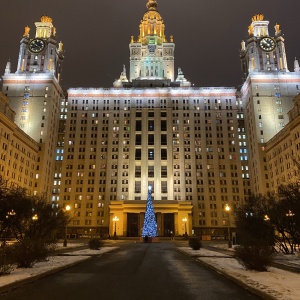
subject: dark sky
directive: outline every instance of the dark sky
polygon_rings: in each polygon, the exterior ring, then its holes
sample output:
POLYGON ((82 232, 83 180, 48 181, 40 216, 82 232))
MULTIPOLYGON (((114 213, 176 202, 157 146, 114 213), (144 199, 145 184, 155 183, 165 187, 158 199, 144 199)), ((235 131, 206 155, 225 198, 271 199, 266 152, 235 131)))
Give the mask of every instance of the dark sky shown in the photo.
MULTIPOLYGON (((31 38, 35 33, 34 22, 39 21, 41 15, 48 15, 53 18, 53 23, 57 30, 58 39, 64 42, 65 58, 63 69, 63 88, 74 87, 111 87, 114 80, 119 77, 123 63, 127 68, 127 75, 129 70, 129 45, 131 35, 137 36, 139 32, 139 24, 146 9, 145 5, 147 0, 25 0, 1 0, 0 30, 2 43, 0 49, 0 74, 4 73, 6 61, 10 59, 12 63, 12 71, 15 72, 17 62, 20 39, 27 24, 31 29, 31 38)), ((158 0, 158 10, 164 19, 167 37, 173 34, 175 45, 175 67, 181 67, 186 78, 197 86, 233 86, 237 87, 242 83, 239 57, 240 41, 247 38, 247 30, 253 15, 259 13, 265 14, 265 19, 270 20, 269 31, 272 36, 274 32, 274 24, 279 23, 286 40, 286 48, 289 65, 289 69, 293 71, 293 61, 295 57, 300 57, 300 27, 299 22, 300 0, 158 0)))

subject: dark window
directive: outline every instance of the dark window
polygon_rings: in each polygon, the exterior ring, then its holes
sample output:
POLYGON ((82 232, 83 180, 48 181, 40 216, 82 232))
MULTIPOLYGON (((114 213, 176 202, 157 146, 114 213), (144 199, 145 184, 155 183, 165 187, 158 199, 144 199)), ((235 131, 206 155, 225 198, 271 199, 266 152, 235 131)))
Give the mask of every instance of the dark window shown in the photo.
POLYGON ((136 117, 142 117, 142 113, 140 112, 136 112, 136 117))
POLYGON ((141 145, 142 137, 141 139, 141 134, 137 134, 136 137, 135 141, 135 145, 141 145))
POLYGON ((167 117, 167 113, 165 112, 161 112, 161 117, 167 117))
POLYGON ((148 137, 148 145, 154 145, 154 134, 149 134, 148 137))
POLYGON ((148 117, 154 117, 154 112, 148 112, 148 117))
POLYGON ((136 120, 136 131, 141 131, 142 129, 142 121, 140 120, 136 120))
POLYGON ((135 152, 135 160, 141 160, 141 149, 136 149, 135 152))
POLYGON ((161 160, 167 160, 167 149, 161 149, 161 160))
POLYGON ((161 120, 161 131, 167 131, 167 121, 165 120, 161 120))
POLYGON ((161 145, 167 145, 167 135, 166 134, 162 134, 161 137, 161 145))

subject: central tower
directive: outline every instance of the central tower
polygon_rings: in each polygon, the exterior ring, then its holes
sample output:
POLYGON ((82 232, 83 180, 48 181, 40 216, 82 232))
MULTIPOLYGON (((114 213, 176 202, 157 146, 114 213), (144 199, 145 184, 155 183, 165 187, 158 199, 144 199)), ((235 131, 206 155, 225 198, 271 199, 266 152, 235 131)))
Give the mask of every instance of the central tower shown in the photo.
POLYGON ((157 10, 157 4, 156 0, 149 0, 147 4, 146 3, 147 10, 144 15, 139 27, 140 33, 136 41, 132 35, 131 37, 131 41, 129 45, 130 53, 130 81, 137 79, 141 80, 145 79, 150 80, 169 79, 172 83, 174 80, 174 53, 175 45, 173 42, 173 37, 170 35, 170 41, 168 42, 165 35, 165 27, 164 22, 160 14, 157 10))

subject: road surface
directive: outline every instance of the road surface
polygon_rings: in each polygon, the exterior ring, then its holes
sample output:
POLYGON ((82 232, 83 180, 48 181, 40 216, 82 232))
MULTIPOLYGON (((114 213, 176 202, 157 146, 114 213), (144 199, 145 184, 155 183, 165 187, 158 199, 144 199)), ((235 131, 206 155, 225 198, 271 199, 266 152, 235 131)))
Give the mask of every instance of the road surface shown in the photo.
POLYGON ((78 300, 89 299, 122 300, 183 300, 206 299, 213 300, 261 299, 215 272, 203 266, 192 258, 177 251, 175 246, 172 242, 150 243, 129 243, 120 244, 119 250, 96 257, 88 261, 41 279, 9 292, 0 296, 1 300, 13 299, 18 300, 78 300))

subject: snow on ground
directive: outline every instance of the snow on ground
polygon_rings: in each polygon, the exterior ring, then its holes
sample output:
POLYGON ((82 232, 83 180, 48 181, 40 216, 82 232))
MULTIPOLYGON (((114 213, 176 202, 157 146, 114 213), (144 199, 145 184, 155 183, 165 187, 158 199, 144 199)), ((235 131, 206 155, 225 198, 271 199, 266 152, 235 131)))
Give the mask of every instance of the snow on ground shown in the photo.
POLYGON ((48 261, 41 262, 37 263, 31 268, 21 268, 13 270, 10 275, 5 275, 0 277, 0 288, 6 285, 15 284, 18 282, 46 273, 65 267, 69 265, 73 265, 74 263, 86 260, 90 257, 96 255, 101 255, 101 254, 115 250, 118 247, 104 247, 99 250, 92 250, 88 249, 73 251, 65 255, 61 256, 51 256, 48 261))
POLYGON ((198 250, 193 250, 187 247, 180 247, 179 250, 197 258, 197 260, 201 261, 217 270, 230 276, 242 282, 246 285, 258 290, 276 299, 293 300, 299 300, 300 296, 300 275, 295 273, 290 272, 271 267, 267 272, 247 271, 231 256, 226 255, 217 252, 204 249, 198 250))

